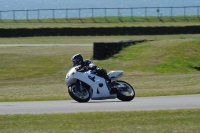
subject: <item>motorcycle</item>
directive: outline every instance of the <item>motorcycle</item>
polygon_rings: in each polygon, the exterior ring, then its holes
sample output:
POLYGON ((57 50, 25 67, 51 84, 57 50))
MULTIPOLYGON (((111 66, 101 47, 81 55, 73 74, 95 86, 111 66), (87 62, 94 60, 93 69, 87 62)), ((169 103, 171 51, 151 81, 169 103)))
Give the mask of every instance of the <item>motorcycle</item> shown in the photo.
POLYGON ((104 78, 99 76, 93 71, 89 70, 85 71, 83 70, 79 70, 79 66, 77 66, 71 68, 66 75, 66 79, 65 80, 68 87, 68 92, 69 94, 75 101, 80 102, 87 102, 91 99, 92 100, 96 100, 113 99, 117 98, 122 101, 129 101, 133 100, 135 96, 135 92, 133 87, 128 83, 127 82, 118 80, 123 74, 123 71, 119 70, 115 71, 109 71, 108 75, 112 82, 109 85, 107 82, 104 78), (112 88, 116 89, 114 93, 110 93, 111 89, 112 88))

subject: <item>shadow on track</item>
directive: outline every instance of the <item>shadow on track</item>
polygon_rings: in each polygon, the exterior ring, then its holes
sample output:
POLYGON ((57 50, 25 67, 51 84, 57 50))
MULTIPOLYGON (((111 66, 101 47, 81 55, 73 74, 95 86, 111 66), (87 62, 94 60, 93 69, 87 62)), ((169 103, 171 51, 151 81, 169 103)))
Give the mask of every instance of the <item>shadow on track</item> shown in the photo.
MULTIPOLYGON (((84 103, 89 103, 87 104, 92 103, 112 103, 125 102, 133 102, 131 101, 109 101, 103 100, 101 101, 97 100, 99 101, 95 101, 83 102, 84 103)), ((80 103, 75 101, 73 102, 71 103, 80 103)))

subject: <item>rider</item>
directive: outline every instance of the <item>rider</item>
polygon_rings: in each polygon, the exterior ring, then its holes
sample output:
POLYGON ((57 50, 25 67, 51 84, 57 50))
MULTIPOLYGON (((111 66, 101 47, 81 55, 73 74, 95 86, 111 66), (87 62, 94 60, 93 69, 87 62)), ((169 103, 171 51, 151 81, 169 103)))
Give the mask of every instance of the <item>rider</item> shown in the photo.
MULTIPOLYGON (((73 55, 71 59, 72 63, 73 66, 77 66, 80 65, 79 70, 84 69, 85 71, 89 70, 93 70, 96 71, 97 75, 102 77, 106 79, 109 84, 111 84, 111 80, 108 76, 106 70, 98 67, 90 60, 89 59, 83 60, 83 57, 80 53, 78 54, 73 55)), ((114 91, 114 88, 111 87, 111 89, 110 93, 114 93, 115 89, 114 91)))

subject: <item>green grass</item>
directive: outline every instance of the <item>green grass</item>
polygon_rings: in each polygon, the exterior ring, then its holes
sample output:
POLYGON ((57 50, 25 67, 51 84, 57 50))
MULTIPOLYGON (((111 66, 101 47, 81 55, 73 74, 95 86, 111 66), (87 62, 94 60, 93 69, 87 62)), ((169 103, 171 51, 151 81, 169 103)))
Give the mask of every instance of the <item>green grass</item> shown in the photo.
POLYGON ((106 42, 115 41, 128 40, 132 39, 135 40, 140 39, 157 40, 155 41, 178 39, 184 40, 185 39, 199 39, 200 34, 181 34, 177 35, 145 35, 139 36, 135 35, 119 36, 55 36, 43 37, 45 36, 37 37, 20 37, 4 38, 0 38, 0 44, 93 44, 93 42, 106 42))
MULTIPOLYGON (((200 94, 200 83, 199 72, 192 67, 200 66, 200 44, 199 35, 171 35, 169 36, 131 36, 135 38, 156 38, 155 41, 146 42, 125 48, 120 52, 109 59, 101 61, 97 60, 93 60, 95 64, 106 69, 107 71, 119 69, 123 69, 125 71, 122 79, 130 83, 135 88, 136 96, 155 96, 168 95, 191 94, 200 94)), ((51 47, 0 47, 0 93, 0 101, 9 101, 52 100, 71 99, 67 92, 67 88, 65 84, 65 75, 71 66, 71 56, 77 53, 81 53, 86 58, 92 58, 93 51, 93 47, 58 47, 55 46, 51 47)), ((109 38, 99 37, 96 36, 95 39, 100 40, 106 40, 108 39, 113 40, 120 39, 119 37, 115 36, 109 38)), ((86 41, 94 41, 92 36, 85 38, 86 41)), ((64 41, 59 37, 54 37, 55 41, 64 41)), ((84 38, 72 37, 77 39, 75 43, 80 41, 84 38)), ((70 39, 67 36, 66 39, 70 39)))
POLYGON ((145 26, 143 27, 150 26, 180 26, 195 25, 199 25, 200 18, 196 16, 185 16, 187 17, 181 16, 176 16, 172 17, 164 16, 161 18, 149 16, 150 17, 139 17, 133 16, 132 18, 130 17, 119 17, 121 18, 116 17, 112 17, 108 16, 110 17, 100 17, 88 18, 84 18, 78 19, 80 18, 60 19, 54 19, 56 20, 51 19, 31 20, 14 20, 16 21, 10 20, 1 20, 0 23, 0 28, 45 28, 49 27, 52 28, 59 27, 57 28, 68 27, 83 27, 81 28, 88 27, 120 27, 127 26, 125 27, 136 26, 145 26))
POLYGON ((0 132, 3 133, 36 133, 68 133, 103 133, 107 132, 116 133, 133 133, 131 132, 140 133, 145 133, 149 132, 160 133, 160 132, 164 133, 186 133, 190 132, 194 133, 198 133, 200 129, 200 119, 199 115, 200 109, 191 109, 189 110, 177 110, 155 111, 145 111, 113 112, 98 112, 86 113, 64 114, 54 114, 32 115, 0 115, 0 132))
MULTIPOLYGON (((162 41, 158 41, 143 43, 141 46, 140 44, 133 46, 135 45, 126 48, 118 54, 116 55, 112 58, 103 62, 105 63, 106 65, 108 61, 113 62, 110 60, 117 61, 123 61, 122 64, 126 69, 126 71, 132 71, 134 70, 161 73, 193 72, 195 71, 194 67, 196 66, 200 66, 200 60, 199 62, 200 56, 200 41, 199 39, 195 40, 189 40, 185 39, 187 40, 174 40, 162 41)), ((120 69, 121 65, 120 67, 118 64, 114 65, 113 64, 113 68, 120 69)))
POLYGON ((78 53, 82 48, 82 52, 85 57, 91 57, 92 47, 79 47, 77 50, 77 47, 0 47, 0 65, 1 63, 0 70, 1 75, 0 82, 0 101, 11 101, 18 100, 16 101, 31 100, 40 100, 63 99, 69 99, 69 96, 67 92, 67 88, 65 85, 65 75, 71 66, 71 60, 70 62, 71 57, 74 53, 78 53))

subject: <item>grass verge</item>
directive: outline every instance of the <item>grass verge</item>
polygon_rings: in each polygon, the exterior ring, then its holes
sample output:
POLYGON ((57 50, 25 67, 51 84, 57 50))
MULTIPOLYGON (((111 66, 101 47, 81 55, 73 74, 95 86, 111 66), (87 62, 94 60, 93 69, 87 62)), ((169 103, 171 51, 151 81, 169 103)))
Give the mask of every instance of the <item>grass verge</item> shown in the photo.
POLYGON ((200 18, 196 16, 185 16, 187 17, 181 16, 177 16, 171 17, 163 16, 162 18, 154 17, 135 17, 137 16, 131 17, 112 17, 106 16, 108 17, 102 17, 86 18, 82 18, 58 19, 44 19, 36 20, 38 19, 32 20, 1 20, 0 23, 0 28, 48 28, 53 28, 58 27, 56 28, 69 27, 83 27, 81 28, 90 27, 122 27, 127 26, 125 27, 138 26, 144 26, 142 27, 151 26, 182 26, 195 25, 199 25, 200 18))
POLYGON ((54 114, 32 115, 6 115, 0 116, 0 132, 5 133, 22 133, 26 132, 31 133, 42 133, 46 132, 51 133, 73 133, 77 132, 82 133, 103 133, 107 132, 116 133, 133 133, 131 132, 142 133, 153 132, 158 133, 162 132, 179 133, 186 133, 190 132, 194 133, 198 133, 200 129, 199 124, 200 126, 200 119, 199 115, 200 109, 191 109, 189 110, 176 110, 154 111, 140 111, 118 112, 97 112, 87 113, 65 114, 54 114))
MULTIPOLYGON (((125 71, 122 79, 130 83, 136 89, 136 96, 154 96, 167 95, 190 94, 200 94, 200 84, 199 71, 195 69, 195 66, 200 66, 200 50, 200 43, 198 35, 178 35, 176 36, 153 36, 159 38, 154 41, 139 44, 125 48, 120 52, 109 59, 101 61, 97 60, 93 60, 95 64, 108 70, 107 71, 119 69, 123 69, 125 71)), ((77 53, 81 53, 86 58, 92 58, 93 48, 91 47, 58 47, 55 46, 51 47, 0 47, 0 92, 0 101, 49 100, 54 100, 71 99, 67 92, 67 88, 64 82, 66 73, 71 66, 71 56, 77 53)), ((100 40, 104 37, 95 37, 100 40)), ((91 41, 94 37, 90 37, 91 41)), ((144 39, 147 36, 143 36, 144 39)))
POLYGON ((165 40, 173 40, 178 39, 182 40, 189 39, 199 39, 200 34, 182 34, 178 35, 145 35, 139 36, 135 35, 119 36, 58 36, 40 37, 20 37, 4 38, 0 38, 0 44, 93 44, 93 42, 105 42, 116 41, 127 40, 134 39, 132 40, 143 39, 154 40, 158 41, 165 40))

